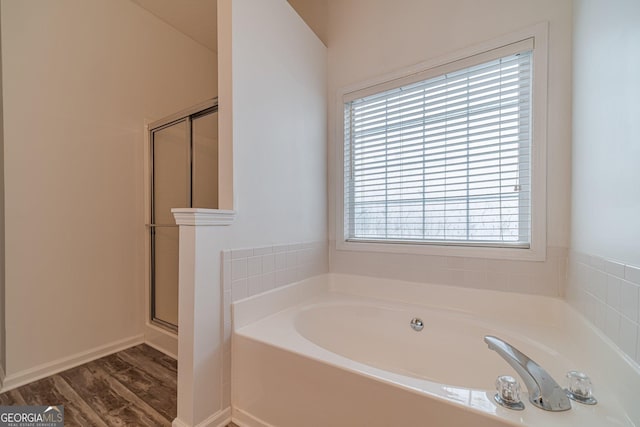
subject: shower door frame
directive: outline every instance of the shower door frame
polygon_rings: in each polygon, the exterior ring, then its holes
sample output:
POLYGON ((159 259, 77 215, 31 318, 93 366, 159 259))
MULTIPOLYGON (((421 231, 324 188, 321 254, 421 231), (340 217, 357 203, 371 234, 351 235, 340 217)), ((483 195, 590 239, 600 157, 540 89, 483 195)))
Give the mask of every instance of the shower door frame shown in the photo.
POLYGON ((179 326, 163 320, 156 317, 155 288, 155 241, 154 236, 156 227, 179 227, 175 224, 156 224, 154 214, 154 133, 182 122, 186 123, 186 138, 188 142, 188 159, 190 175, 188 189, 189 208, 193 205, 193 179, 194 173, 193 120, 211 114, 218 113, 218 98, 216 97, 175 113, 162 119, 147 124, 146 128, 147 148, 146 158, 148 174, 146 180, 145 190, 147 194, 146 219, 145 224, 147 231, 146 241, 148 242, 146 259, 147 273, 147 310, 147 322, 151 325, 159 327, 163 330, 177 335, 179 326))

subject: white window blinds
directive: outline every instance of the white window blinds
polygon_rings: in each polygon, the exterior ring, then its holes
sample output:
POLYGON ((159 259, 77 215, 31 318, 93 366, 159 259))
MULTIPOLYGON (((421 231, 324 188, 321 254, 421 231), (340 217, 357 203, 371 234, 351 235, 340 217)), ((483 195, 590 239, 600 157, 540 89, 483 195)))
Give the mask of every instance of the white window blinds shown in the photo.
POLYGON ((345 102, 344 187, 344 210, 345 240, 449 244, 529 248, 530 243, 531 217, 530 182, 532 52, 528 49, 483 63, 416 82, 370 94, 345 102))

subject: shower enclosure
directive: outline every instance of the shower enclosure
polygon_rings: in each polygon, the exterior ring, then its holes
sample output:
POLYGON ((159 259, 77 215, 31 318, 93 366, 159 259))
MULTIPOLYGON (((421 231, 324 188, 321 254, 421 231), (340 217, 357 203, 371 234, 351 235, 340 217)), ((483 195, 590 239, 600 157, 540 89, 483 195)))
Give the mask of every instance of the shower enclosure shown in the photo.
POLYGON ((150 221, 148 225, 150 244, 150 319, 152 323, 167 329, 177 332, 178 328, 178 252, 179 230, 173 219, 171 209, 188 207, 197 208, 218 208, 218 132, 217 99, 213 99, 155 122, 149 125, 150 157, 150 221))

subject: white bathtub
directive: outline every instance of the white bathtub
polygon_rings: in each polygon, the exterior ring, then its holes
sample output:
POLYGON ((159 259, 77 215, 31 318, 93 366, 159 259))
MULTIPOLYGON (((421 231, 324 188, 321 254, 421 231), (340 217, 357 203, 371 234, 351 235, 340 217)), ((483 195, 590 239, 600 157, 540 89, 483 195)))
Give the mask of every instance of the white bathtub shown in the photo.
POLYGON ((234 333, 232 339, 232 403, 235 422, 242 426, 312 427, 463 426, 640 426, 640 411, 636 402, 640 393, 640 371, 560 299, 383 280, 356 276, 324 275, 236 303, 233 307, 234 333), (495 335, 514 345, 541 365, 563 386, 566 371, 581 370, 591 375, 599 405, 587 406, 572 402, 572 411, 550 413, 534 407, 523 390, 524 412, 511 411, 498 406, 493 401, 495 377, 506 374, 517 376, 511 367, 483 342, 484 335, 495 335), (408 322, 414 317, 420 317, 426 326, 420 333, 412 330, 408 322))

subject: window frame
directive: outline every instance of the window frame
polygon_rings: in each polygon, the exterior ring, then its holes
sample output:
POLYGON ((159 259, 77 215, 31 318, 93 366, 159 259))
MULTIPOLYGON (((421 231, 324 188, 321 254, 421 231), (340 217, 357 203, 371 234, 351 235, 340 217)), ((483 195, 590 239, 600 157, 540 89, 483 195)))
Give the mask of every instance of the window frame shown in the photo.
POLYGON ((539 261, 544 261, 546 257, 546 164, 547 142, 547 91, 548 57, 548 23, 545 22, 453 53, 448 55, 366 81, 340 89, 337 95, 337 111, 335 123, 337 145, 336 156, 336 167, 338 174, 336 181, 335 237, 337 250, 381 252, 413 254, 488 258, 539 261), (445 242, 410 243, 389 241, 369 242, 346 241, 344 191, 345 177, 344 160, 345 138, 344 125, 345 103, 367 95, 380 92, 409 83, 430 78, 455 70, 466 68, 499 57, 501 52, 509 49, 510 45, 520 44, 528 39, 533 39, 533 53, 531 108, 532 117, 531 138, 531 239, 529 248, 487 247, 475 245, 471 243, 462 245, 458 243, 450 245, 445 242))

